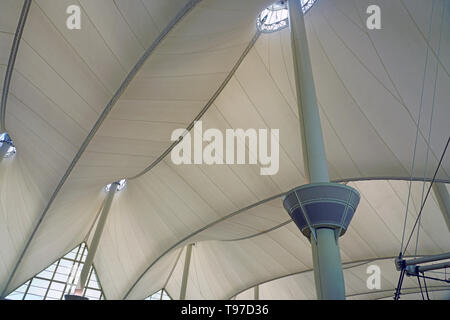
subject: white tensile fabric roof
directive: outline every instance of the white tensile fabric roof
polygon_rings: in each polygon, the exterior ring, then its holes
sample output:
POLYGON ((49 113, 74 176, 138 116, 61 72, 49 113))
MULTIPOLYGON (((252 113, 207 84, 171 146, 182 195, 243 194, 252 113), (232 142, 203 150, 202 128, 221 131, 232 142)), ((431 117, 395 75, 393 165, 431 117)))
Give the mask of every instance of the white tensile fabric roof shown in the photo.
MULTIPOLYGON (((115 196, 94 263, 107 299, 142 299, 163 287, 177 299, 183 270, 185 244, 194 242, 187 292, 187 299, 220 299, 245 296, 253 286, 261 283, 261 298, 315 298, 310 245, 282 208, 281 194, 307 182, 304 173, 289 30, 256 36, 255 16, 273 0, 77 0, 32 0, 12 78, 6 112, 6 128, 17 148, 17 155, 0 163, 0 290, 10 292, 84 240, 90 241, 89 232, 105 197, 104 185, 128 177, 127 188, 115 196), (167 151, 173 129, 187 127, 195 120, 203 120, 203 128, 280 128, 280 171, 274 176, 260 176, 258 165, 173 165, 167 151), (67 6, 76 3, 82 8, 82 30, 68 30, 65 23, 67 6)), ((348 183, 361 192, 361 202, 349 229, 340 241, 348 298, 382 298, 395 288, 397 276, 392 259, 400 249, 410 173, 428 48, 428 57, 422 112, 413 178, 432 177, 450 133, 450 4, 444 0, 436 0, 429 38, 428 31, 432 8, 430 0, 318 0, 305 19, 331 180, 348 183), (372 293, 365 286, 367 263, 374 260, 383 270, 382 292, 372 293), (368 31, 365 22, 368 4, 378 4, 382 10, 382 30, 368 31), (436 91, 428 162, 425 154, 436 78, 436 91)), ((450 251, 450 234, 433 193, 424 208, 417 254, 426 255, 450 251)), ((23 2, 15 0, 0 1, 0 74, 2 83, 23 2)), ((422 182, 413 183, 413 196, 406 228, 408 236, 420 208, 422 182)), ((437 177, 440 182, 450 182, 450 158, 447 153, 437 177)), ((416 283, 409 279, 405 284, 413 294, 416 283)), ((414 255, 415 243, 406 252, 414 255)), ((436 294, 443 289, 436 283, 436 294)))

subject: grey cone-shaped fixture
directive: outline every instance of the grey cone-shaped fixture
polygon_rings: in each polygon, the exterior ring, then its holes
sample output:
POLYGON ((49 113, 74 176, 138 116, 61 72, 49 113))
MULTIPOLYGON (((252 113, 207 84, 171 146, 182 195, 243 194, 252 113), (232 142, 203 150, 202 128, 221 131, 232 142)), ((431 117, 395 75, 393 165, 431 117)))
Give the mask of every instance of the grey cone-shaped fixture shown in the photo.
POLYGON ((284 207, 303 234, 309 239, 312 231, 321 228, 328 228, 336 230, 336 236, 340 238, 346 231, 359 203, 360 197, 359 193, 355 189, 345 185, 330 183, 319 183, 306 185, 296 188, 289 192, 284 198, 283 203, 284 207))

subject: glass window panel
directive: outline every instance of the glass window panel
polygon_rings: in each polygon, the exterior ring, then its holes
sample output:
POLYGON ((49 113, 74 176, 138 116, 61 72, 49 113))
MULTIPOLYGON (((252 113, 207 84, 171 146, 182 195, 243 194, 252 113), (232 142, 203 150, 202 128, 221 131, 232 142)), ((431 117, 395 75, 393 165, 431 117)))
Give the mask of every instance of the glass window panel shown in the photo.
POLYGON ((64 259, 61 259, 59 264, 59 268, 63 267, 69 269, 69 271, 72 266, 73 266, 74 262, 71 260, 67 260, 63 258, 64 259))
POLYGON ((56 282, 52 282, 50 288, 51 289, 55 290, 62 291, 64 290, 65 284, 60 283, 56 282))
POLYGON ((24 293, 26 290, 29 284, 29 280, 28 282, 24 284, 14 291, 20 293, 24 293))
POLYGON ((88 287, 96 289, 100 289, 97 281, 92 279, 92 276, 91 279, 89 282, 88 287))
POLYGON ((66 255, 65 258, 71 259, 75 260, 77 255, 77 250, 75 250, 71 252, 66 255))
POLYGON ((18 292, 15 292, 11 293, 8 297, 7 295, 6 299, 13 300, 22 300, 24 295, 23 291, 22 293, 18 292))
POLYGON ((54 290, 49 290, 49 291, 47 295, 46 299, 61 299, 63 294, 63 292, 62 291, 54 290))
MULTIPOLYGON (((53 300, 63 299, 63 294, 73 294, 75 287, 80 275, 83 263, 79 261, 81 259, 85 260, 87 255, 87 250, 84 250, 82 257, 82 248, 86 246, 82 243, 80 251, 76 248, 41 272, 31 280, 26 282, 7 297, 9 299, 19 300, 23 298, 27 300, 42 300, 47 293, 46 299, 53 300), (31 281, 31 286, 27 287, 31 281), (24 292, 28 293, 24 297, 24 292), (77 261, 72 260, 79 258, 77 261)), ((85 291, 85 296, 97 300, 104 297, 101 290, 101 286, 93 270, 87 288, 85 291)))
POLYGON ((43 298, 43 295, 39 295, 31 294, 32 293, 26 295, 24 300, 43 300, 44 296, 43 298))
POLYGON ((37 275, 38 277, 47 279, 51 279, 53 275, 53 271, 50 271, 46 269, 46 270, 43 271, 37 275))
POLYGON ((42 288, 38 287, 30 286, 28 291, 27 294, 27 295, 31 294, 32 295, 40 296, 44 297, 47 290, 46 288, 42 288))
POLYGON ((86 290, 85 296, 87 296, 89 298, 96 299, 100 299, 101 293, 101 292, 97 290, 87 289, 86 290))
POLYGON ((55 273, 54 279, 58 281, 65 282, 67 281, 68 277, 68 275, 61 274, 57 272, 58 273, 55 273))
POLYGON ((41 279, 35 278, 34 278, 32 282, 32 286, 36 287, 45 288, 45 289, 49 287, 50 281, 48 280, 41 279))

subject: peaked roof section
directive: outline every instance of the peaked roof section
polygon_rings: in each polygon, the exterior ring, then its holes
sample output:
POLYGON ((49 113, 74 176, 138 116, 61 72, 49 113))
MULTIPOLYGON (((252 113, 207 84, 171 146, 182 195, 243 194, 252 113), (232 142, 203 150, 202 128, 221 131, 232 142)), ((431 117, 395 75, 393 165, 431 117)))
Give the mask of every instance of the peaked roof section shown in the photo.
MULTIPOLYGON (((66 294, 73 294, 82 270, 88 251, 86 244, 82 243, 71 251, 26 282, 7 296, 6 299, 17 300, 63 300, 66 294)), ((90 268, 86 286, 83 292, 83 296, 93 300, 101 300, 105 299, 99 280, 94 267, 90 268)))

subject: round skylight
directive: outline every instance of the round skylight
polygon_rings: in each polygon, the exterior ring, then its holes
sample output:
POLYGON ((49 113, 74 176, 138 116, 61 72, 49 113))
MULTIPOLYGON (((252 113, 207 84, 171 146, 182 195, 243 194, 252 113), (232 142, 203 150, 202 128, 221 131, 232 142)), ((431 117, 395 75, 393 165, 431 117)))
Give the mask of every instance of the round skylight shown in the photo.
POLYGON ((9 149, 8 150, 4 156, 4 158, 8 158, 13 156, 16 152, 16 148, 15 148, 14 144, 8 134, 6 132, 0 134, 0 146, 3 146, 3 144, 7 144, 9 145, 9 149))
MULTIPOLYGON (((269 33, 281 30, 289 26, 289 15, 287 5, 288 0, 282 0, 276 2, 262 11, 259 15, 257 19, 257 27, 260 31, 265 33, 269 33)), ((296 0, 301 2, 302 8, 304 14, 312 7, 317 0, 296 0)))
POLYGON ((126 186, 127 183, 125 178, 117 182, 112 183, 114 184, 109 184, 106 186, 105 187, 105 191, 108 193, 112 185, 114 185, 118 188, 116 190, 117 192, 123 190, 126 186))

